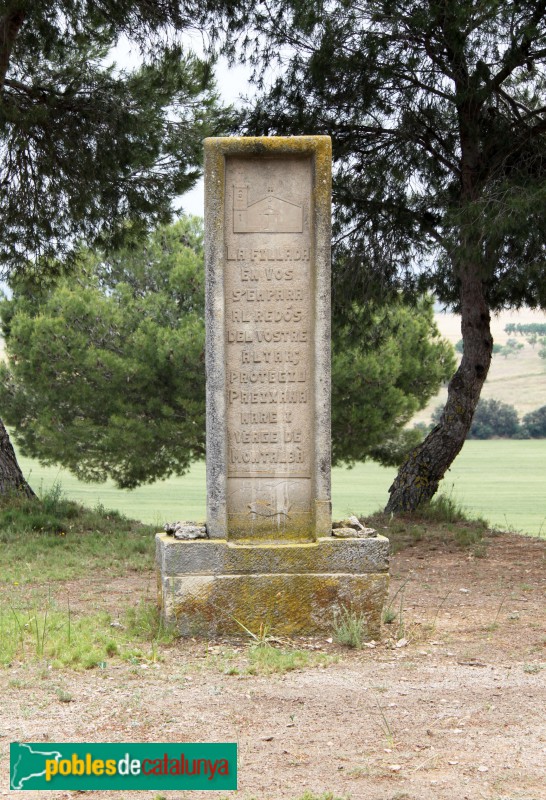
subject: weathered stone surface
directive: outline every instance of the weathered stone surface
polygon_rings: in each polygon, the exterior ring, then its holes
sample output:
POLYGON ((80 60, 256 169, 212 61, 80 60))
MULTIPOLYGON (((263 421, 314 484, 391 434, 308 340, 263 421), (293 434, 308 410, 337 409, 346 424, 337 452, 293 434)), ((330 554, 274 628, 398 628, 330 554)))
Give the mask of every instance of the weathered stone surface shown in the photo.
POLYGON ((367 529, 353 516, 332 536, 330 485, 330 230, 331 147, 329 137, 207 139, 205 146, 205 174, 207 434, 207 528, 182 524, 155 538, 159 600, 164 618, 175 624, 182 635, 241 634, 241 625, 256 632, 265 622, 275 634, 302 635, 331 631, 334 616, 344 606, 366 618, 369 638, 378 638, 388 579, 388 540, 367 529), (209 538, 190 539, 205 532, 209 538))
POLYGON ((211 138, 205 141, 205 196, 207 288, 207 525, 210 538, 250 541, 258 539, 312 541, 331 532, 330 499, 330 137, 211 138))
POLYGON ((339 527, 333 529, 332 534, 334 537, 342 539, 365 538, 372 538, 378 535, 376 530, 372 528, 367 528, 361 527, 359 530, 352 527, 339 527))
POLYGON ((161 593, 165 616, 174 623, 183 636, 210 636, 242 633, 241 622, 249 631, 258 632, 264 623, 274 634, 292 636, 332 632, 333 616, 343 608, 353 608, 365 617, 367 639, 377 639, 380 633, 381 613, 388 586, 388 575, 384 573, 363 575, 343 574, 236 575, 163 577, 161 593))
POLYGON ((314 574, 345 573, 359 574, 384 572, 388 570, 389 556, 389 541, 383 536, 366 539, 353 538, 349 540, 342 540, 331 537, 320 538, 316 542, 310 543, 240 545, 218 540, 187 542, 176 541, 166 534, 156 534, 156 561, 158 569, 165 576, 190 574, 203 575, 267 573, 284 573, 288 574, 309 572, 314 574))
POLYGON ((207 530, 205 525, 197 525, 194 523, 184 522, 165 523, 164 529, 167 534, 173 536, 179 540, 184 540, 207 539, 207 530))

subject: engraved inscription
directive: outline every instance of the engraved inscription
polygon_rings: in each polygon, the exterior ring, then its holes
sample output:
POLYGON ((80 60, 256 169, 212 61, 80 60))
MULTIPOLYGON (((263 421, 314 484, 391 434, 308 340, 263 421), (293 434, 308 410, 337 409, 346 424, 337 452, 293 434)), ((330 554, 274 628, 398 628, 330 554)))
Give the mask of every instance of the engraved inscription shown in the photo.
POLYGON ((233 520, 247 519, 253 527, 274 523, 284 529, 296 526, 312 512, 312 480, 314 424, 312 329, 314 325, 313 308, 313 252, 309 210, 312 196, 312 163, 306 159, 270 159, 265 166, 263 160, 235 158, 226 161, 226 184, 233 190, 226 192, 224 270, 228 513, 233 520))
POLYGON ((249 203, 249 186, 233 185, 233 233, 303 233, 303 209, 302 205, 279 196, 272 186, 268 186, 266 196, 249 203))

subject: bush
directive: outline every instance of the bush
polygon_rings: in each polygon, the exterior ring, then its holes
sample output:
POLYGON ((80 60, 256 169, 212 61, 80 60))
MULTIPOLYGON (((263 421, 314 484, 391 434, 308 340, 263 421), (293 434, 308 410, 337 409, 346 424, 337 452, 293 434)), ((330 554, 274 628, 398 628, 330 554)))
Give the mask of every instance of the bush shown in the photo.
MULTIPOLYGON (((514 406, 492 399, 481 399, 478 403, 467 439, 489 439, 494 437, 509 438, 520 437, 522 432, 519 423, 518 415, 514 406)), ((432 415, 432 420, 435 425, 439 422, 444 409, 441 405, 436 407, 432 415)))
POLYGON ((523 343, 518 342, 514 339, 508 339, 505 345, 497 344, 493 344, 493 353, 502 355, 506 358, 511 355, 516 356, 524 347, 523 343))
POLYGON ((481 399, 478 404, 467 439, 489 439, 494 437, 511 438, 519 435, 519 419, 515 407, 494 399, 487 400, 481 399))
POLYGON ((524 437, 533 438, 546 438, 546 406, 543 406, 525 415, 522 420, 521 432, 524 437))

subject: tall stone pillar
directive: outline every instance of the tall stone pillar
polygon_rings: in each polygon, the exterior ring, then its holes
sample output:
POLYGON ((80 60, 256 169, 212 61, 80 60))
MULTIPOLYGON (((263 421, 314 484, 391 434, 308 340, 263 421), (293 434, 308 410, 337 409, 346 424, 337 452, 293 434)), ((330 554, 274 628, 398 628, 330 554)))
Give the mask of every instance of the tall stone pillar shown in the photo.
POLYGON ((379 537, 340 539, 332 536, 330 482, 330 246, 331 148, 329 137, 219 138, 205 140, 206 356, 207 384, 207 539, 180 542, 160 533, 156 541, 161 600, 166 618, 176 621, 183 634, 237 632, 242 622, 249 630, 264 623, 279 633, 314 633, 331 627, 333 613, 343 605, 354 607, 367 616, 370 635, 377 635, 387 582, 388 540, 379 537))
POLYGON ((205 221, 207 257, 207 526, 210 537, 237 541, 312 541, 331 532, 330 469, 330 235, 331 154, 329 137, 207 139, 205 221))

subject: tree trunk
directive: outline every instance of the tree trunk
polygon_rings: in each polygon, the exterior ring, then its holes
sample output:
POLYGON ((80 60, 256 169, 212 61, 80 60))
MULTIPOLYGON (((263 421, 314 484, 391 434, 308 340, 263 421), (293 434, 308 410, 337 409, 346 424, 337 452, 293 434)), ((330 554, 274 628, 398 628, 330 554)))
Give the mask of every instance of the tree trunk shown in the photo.
POLYGON ((24 10, 20 9, 13 9, 0 18, 0 90, 4 88, 4 83, 9 66, 12 50, 19 31, 25 19, 26 14, 24 10))
POLYGON ((478 269, 472 265, 460 269, 461 291, 461 326, 464 350, 461 364, 449 384, 447 401, 441 419, 419 447, 412 451, 402 466, 389 490, 390 497, 385 512, 414 511, 420 504, 431 499, 437 490, 440 481, 462 448, 470 427, 475 409, 490 366, 493 342, 490 329, 490 315, 478 269))
POLYGON ((35 497, 35 493, 25 479, 17 462, 16 457, 7 432, 3 424, 2 420, 0 420, 0 496, 5 494, 18 492, 30 498, 35 497))

